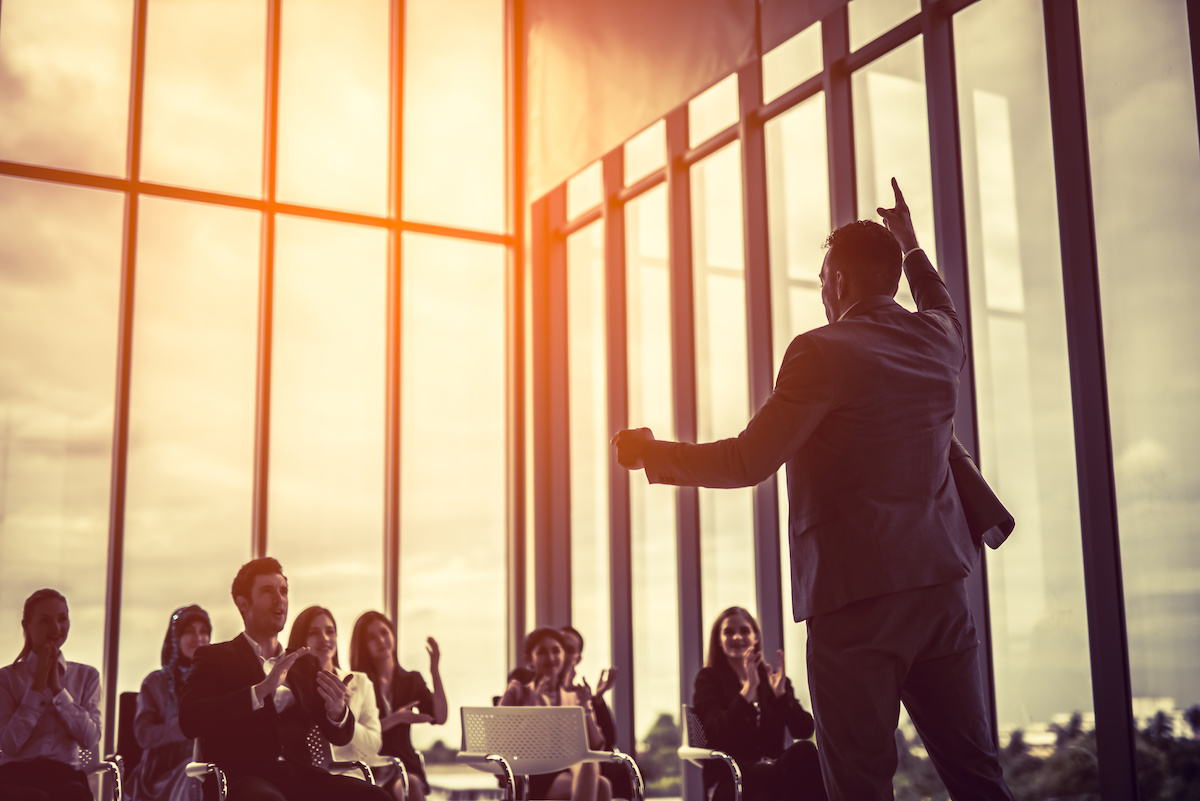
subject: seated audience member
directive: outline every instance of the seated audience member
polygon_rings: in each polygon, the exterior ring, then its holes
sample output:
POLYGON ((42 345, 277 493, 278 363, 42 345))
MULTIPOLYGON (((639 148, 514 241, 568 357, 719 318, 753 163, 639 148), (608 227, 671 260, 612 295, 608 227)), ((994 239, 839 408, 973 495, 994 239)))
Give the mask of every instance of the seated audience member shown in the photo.
POLYGON ((330 743, 344 746, 352 741, 356 721, 349 708, 349 689, 333 675, 319 669, 307 646, 286 654, 277 639, 286 622, 288 607, 288 583, 277 560, 266 556, 244 564, 233 581, 232 596, 245 624, 245 631, 232 640, 198 649, 179 706, 180 728, 186 736, 199 738, 201 757, 222 767, 230 783, 230 801, 251 801, 258 799, 305 801, 332 798, 354 801, 381 801, 389 796, 382 790, 354 777, 333 775, 312 765, 305 740, 314 723, 330 743))
POLYGON ((161 652, 161 669, 152 672, 144 679, 138 697, 134 728, 135 738, 144 751, 141 760, 127 778, 126 789, 132 801, 198 801, 201 797, 201 783, 186 776, 186 766, 193 756, 193 741, 185 736, 179 728, 178 708, 180 695, 193 664, 193 658, 198 648, 209 644, 212 628, 208 614, 200 606, 192 605, 179 608, 171 616, 161 652))
MULTIPOLYGON (((409 774, 409 801, 423 801, 430 789, 418 755, 411 742, 411 726, 415 723, 445 724, 448 713, 447 700, 439 670, 440 650, 434 637, 427 637, 426 648, 430 658, 430 672, 433 688, 432 693, 419 672, 405 670, 399 665, 395 631, 387 617, 378 612, 370 611, 360 616, 356 622, 351 638, 351 668, 366 674, 374 685, 374 696, 383 733, 383 743, 380 753, 399 758, 409 774)), ((398 778, 392 786, 393 796, 404 801, 403 788, 398 778)))
MULTIPOLYGON (((558 629, 540 627, 526 637, 524 648, 525 657, 532 670, 532 676, 527 682, 517 678, 512 679, 499 702, 501 706, 580 706, 584 708, 590 747, 597 750, 604 748, 604 736, 597 722, 591 690, 585 679, 580 678, 578 684, 568 688, 562 684, 567 668, 563 634, 558 629)), ((612 798, 611 785, 608 779, 601 777, 596 762, 584 762, 567 771, 530 776, 529 797, 539 799, 569 799, 575 801, 608 801, 612 798)))
POLYGON ((306 646, 316 658, 320 669, 331 673, 349 689, 349 708, 355 720, 354 732, 350 742, 344 745, 331 745, 331 758, 336 761, 360 761, 370 765, 380 787, 390 787, 394 776, 388 776, 379 757, 382 740, 379 714, 376 705, 373 684, 366 674, 341 669, 338 655, 337 628, 332 613, 323 607, 311 606, 302 611, 294 621, 288 641, 288 652, 294 651, 306 646))
MULTIPOLYGON (((615 685, 617 668, 610 667, 600 671, 592 699, 596 720, 603 735, 603 750, 612 750, 618 746, 615 721, 602 696, 615 685)), ((560 628, 564 645, 566 667, 563 673, 562 685, 569 689, 576 689, 575 680, 578 666, 582 659, 584 641, 581 633, 571 625, 560 628)), ((611 784, 613 796, 619 798, 632 798, 634 792, 631 778, 625 764, 608 762, 599 764, 601 775, 607 778, 611 784)))
MULTIPOLYGON (((826 799, 815 745, 807 740, 814 732, 813 718, 794 697, 791 684, 784 672, 784 653, 779 650, 775 667, 769 667, 761 655, 761 632, 755 618, 744 608, 732 607, 722 612, 711 627, 706 665, 695 679, 693 706, 708 736, 709 747, 726 752, 738 762, 743 778, 743 800, 764 801, 771 799, 826 799), (798 741, 784 750, 784 728, 798 741)), ((713 801, 733 799, 733 782, 725 765, 712 761, 704 763, 703 774, 706 794, 715 786, 713 801)))
POLYGON ((86 774, 79 767, 79 749, 95 749, 101 737, 100 678, 95 667, 66 661, 61 651, 71 627, 66 599, 54 589, 41 589, 31 595, 25 602, 21 622, 25 644, 13 664, 0 669, 0 798, 10 801, 91 801, 92 794, 86 774))

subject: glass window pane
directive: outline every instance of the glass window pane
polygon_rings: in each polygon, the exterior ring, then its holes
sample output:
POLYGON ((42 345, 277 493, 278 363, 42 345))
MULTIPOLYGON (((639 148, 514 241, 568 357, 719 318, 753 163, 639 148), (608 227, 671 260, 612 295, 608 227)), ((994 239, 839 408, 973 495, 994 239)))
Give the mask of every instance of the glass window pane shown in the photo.
POLYGON ((403 214, 405 218, 492 231, 505 229, 504 3, 499 0, 407 0, 405 21, 403 214))
POLYGON ((105 174, 124 175, 126 166, 133 4, 127 0, 98 0, 84 4, 70 0, 8 0, 3 3, 3 22, 0 26, 0 112, 0 158, 105 174))
POLYGON ((279 200, 379 214, 388 212, 389 56, 390 3, 386 0, 344 0, 335 4, 319 0, 287 0, 282 11, 279 147, 277 196, 279 200))
MULTIPOLYGON (((746 322, 740 142, 735 142, 697 164, 691 171, 693 279, 697 400, 697 442, 708 442, 740 434, 750 417, 746 322)), ((738 604, 757 614, 754 565, 753 487, 734 489, 699 488, 702 619, 706 631, 722 609, 738 604)))
MULTIPOLYGON (((793 337, 826 323, 818 276, 824 256, 822 246, 830 230, 830 219, 824 94, 818 94, 770 121, 765 126, 774 361, 777 368, 793 337)), ((798 697, 808 709, 809 705, 806 675, 806 626, 792 623, 790 544, 785 470, 781 468, 777 476, 780 506, 781 572, 786 668, 798 697)))
POLYGON ((664 166, 666 161, 665 121, 659 120, 626 142, 624 146, 624 185, 631 185, 644 176, 664 166))
POLYGON ((848 5, 849 25, 849 44, 852 51, 856 50, 916 14, 920 12, 920 0, 851 0, 848 5))
POLYGON ((212 620, 214 642, 231 638, 241 630, 241 621, 228 589, 238 567, 250 558, 253 500, 260 215, 252 212, 145 197, 140 204, 133 338, 119 691, 137 691, 144 676, 160 667, 161 640, 173 609, 192 603, 203 605, 212 620))
POLYGON ((282 216, 277 219, 274 283, 270 448, 268 491, 268 553, 280 560, 289 579, 292 618, 306 606, 317 604, 332 610, 345 645, 357 614, 382 603, 382 572, 386 345, 387 235, 383 230, 282 216))
POLYGON ((148 11, 143 143, 141 176, 149 181, 255 196, 261 194, 266 23, 266 3, 241 0, 151 0, 148 11))
POLYGON ((763 102, 768 103, 823 70, 823 61, 821 27, 819 23, 812 25, 763 55, 762 62, 763 102))
POLYGON ((23 645, 19 622, 24 599, 41 587, 55 587, 66 596, 73 621, 65 652, 71 660, 99 667, 102 663, 110 484, 124 201, 120 194, 0 177, 0 254, 0 427, 0 563, 3 567, 0 601, 5 623, 0 629, 0 657, 11 663, 23 645))
MULTIPOLYGON (((634 686, 634 735, 640 743, 663 714, 677 724, 680 700, 679 669, 678 587, 675 488, 668 485, 650 485, 639 475, 630 480, 634 686)), ((668 257, 667 192, 661 184, 626 205, 627 254, 626 281, 629 406, 630 425, 645 426, 667 438, 674 433, 668 257)), ((613 692, 622 692, 623 684, 619 681, 613 692)))
MULTIPOLYGON (((1191 301, 1200 291, 1194 256, 1200 248, 1200 152, 1197 148, 1197 120, 1188 30, 1196 25, 1183 4, 1158 0, 1133 5, 1104 0, 1080 4, 1080 19, 1111 427, 1135 723, 1142 732, 1163 725, 1178 738, 1193 734, 1181 717, 1200 703, 1200 639, 1200 550, 1195 544, 1200 476, 1195 444, 1200 441, 1200 364, 1195 357, 1200 325, 1191 301)), ((1157 771, 1138 771, 1142 795, 1151 798, 1151 782, 1182 782, 1183 764, 1169 761, 1170 780, 1157 771)), ((1152 744, 1140 739, 1160 765, 1171 742, 1160 737, 1152 744)))
POLYGON ((689 146, 694 147, 738 122, 739 116, 738 80, 736 73, 728 76, 689 102, 688 107, 688 124, 689 146))
MULTIPOLYGON (((1076 713, 1085 730, 1094 726, 1072 414, 1042 6, 1037 0, 977 3, 955 17, 955 33, 975 384, 981 470, 1019 522, 1017 532, 997 551, 986 551, 998 727, 1001 747, 1016 757, 1015 741, 1029 747, 1023 775, 1049 781, 1056 761, 1043 761, 1060 746, 1054 726, 1065 726, 1076 713)), ((1055 786, 1060 794, 1084 793, 1088 788, 1077 775, 1072 784, 1055 786)))
POLYGON ((573 219, 599 205, 603 199, 603 178, 601 162, 595 161, 567 181, 567 219, 573 219))
POLYGON ((584 660, 579 670, 595 688, 599 671, 611 665, 611 630, 609 547, 609 436, 607 393, 606 303, 604 257, 604 223, 596 222, 567 239, 568 345, 569 389, 572 623, 585 637, 584 660))
POLYGON ((401 515, 399 656, 403 664, 429 678, 425 637, 436 637, 443 653, 441 668, 451 712, 445 727, 414 726, 413 743, 423 748, 440 739, 453 748, 461 742, 459 717, 453 710, 462 705, 486 706, 505 688, 506 622, 505 338, 504 283, 506 251, 502 246, 407 234, 403 239, 400 511, 401 515))
MULTIPOLYGON (((917 38, 854 73, 852 87, 859 219, 878 219, 877 207, 894 207, 894 194, 890 181, 895 176, 911 211, 919 243, 934 265, 938 264, 934 234, 931 168, 922 41, 917 38)), ((896 300, 913 312, 917 309, 905 280, 901 280, 896 300)))

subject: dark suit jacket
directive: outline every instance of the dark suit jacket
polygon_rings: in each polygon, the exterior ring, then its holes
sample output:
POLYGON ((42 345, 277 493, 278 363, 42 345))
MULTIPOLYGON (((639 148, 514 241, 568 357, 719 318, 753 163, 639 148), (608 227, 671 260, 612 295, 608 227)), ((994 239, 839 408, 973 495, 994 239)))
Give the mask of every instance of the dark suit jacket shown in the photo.
POLYGON ((712 487, 750 486, 767 479, 786 461, 794 618, 799 621, 872 596, 957 580, 967 575, 979 553, 968 530, 949 464, 959 373, 966 360, 962 330, 946 287, 922 251, 909 256, 904 268, 920 311, 912 314, 886 295, 864 298, 834 323, 795 337, 785 354, 773 393, 739 436, 708 444, 652 443, 645 455, 646 474, 651 482, 712 487))
POLYGON ((345 745, 353 735, 354 720, 351 714, 341 727, 328 720, 322 708, 312 696, 312 690, 298 676, 313 673, 298 662, 289 672, 288 683, 295 688, 296 700, 281 713, 276 711, 271 695, 260 710, 253 710, 250 688, 264 679, 265 675, 257 655, 245 636, 241 635, 232 640, 198 649, 179 704, 179 726, 186 736, 199 738, 203 758, 219 765, 232 780, 247 775, 260 775, 263 768, 281 757, 302 764, 309 764, 303 738, 314 721, 333 745, 345 745))

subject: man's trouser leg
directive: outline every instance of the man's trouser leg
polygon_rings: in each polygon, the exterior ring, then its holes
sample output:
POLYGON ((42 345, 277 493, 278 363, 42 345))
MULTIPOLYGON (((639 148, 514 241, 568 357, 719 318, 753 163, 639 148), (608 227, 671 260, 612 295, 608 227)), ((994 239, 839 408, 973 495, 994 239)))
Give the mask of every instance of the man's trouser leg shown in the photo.
POLYGON ((893 653, 876 647, 849 627, 839 626, 834 614, 809 621, 808 650, 808 677, 816 729, 817 744, 826 791, 831 801, 876 801, 893 799, 892 778, 898 762, 895 738, 899 708, 899 662, 893 653))
POLYGON ((939 775, 955 801, 1011 801, 1012 797, 1004 781, 992 735, 986 700, 978 668, 978 646, 968 650, 914 663, 902 688, 901 698, 939 775))

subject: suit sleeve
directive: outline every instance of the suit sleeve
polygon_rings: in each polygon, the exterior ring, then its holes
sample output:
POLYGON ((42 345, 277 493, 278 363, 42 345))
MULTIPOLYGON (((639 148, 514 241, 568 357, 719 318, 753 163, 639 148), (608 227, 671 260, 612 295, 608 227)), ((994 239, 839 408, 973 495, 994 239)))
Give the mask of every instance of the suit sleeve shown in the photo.
MULTIPOLYGON (((923 250, 916 250, 904 263, 904 270, 919 311, 935 319, 954 336, 959 343, 964 343, 963 330, 951 297, 943 280, 923 250)), ((963 348, 962 365, 966 362, 965 344, 963 348)))
POLYGON ((231 688, 221 679, 224 672, 222 663, 228 658, 217 647, 209 646, 197 650, 194 659, 194 666, 187 679, 184 692, 179 704, 179 724, 182 732, 187 738, 220 736, 226 728, 249 721, 254 710, 251 700, 250 682, 231 688))
POLYGON ((658 441, 649 444, 644 461, 647 478, 652 483, 721 488, 753 486, 773 475, 785 461, 805 443, 829 412, 837 393, 836 374, 830 370, 814 338, 801 335, 791 343, 781 366, 774 391, 739 436, 703 444, 695 444, 658 441))

